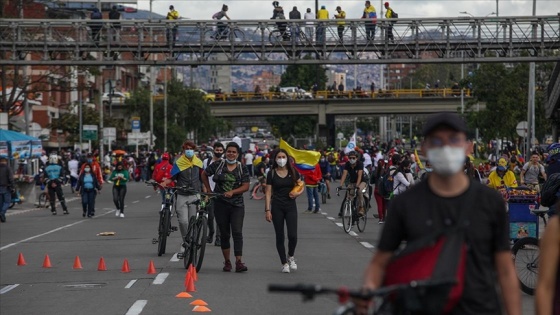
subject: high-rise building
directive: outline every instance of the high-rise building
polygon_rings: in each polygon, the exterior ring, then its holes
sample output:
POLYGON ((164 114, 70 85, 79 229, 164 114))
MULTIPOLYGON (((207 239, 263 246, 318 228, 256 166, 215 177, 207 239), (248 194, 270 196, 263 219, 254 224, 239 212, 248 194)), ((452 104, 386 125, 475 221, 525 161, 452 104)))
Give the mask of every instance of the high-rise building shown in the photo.
MULTIPOLYGON (((232 88, 231 79, 231 66, 227 65, 211 65, 210 68, 210 81, 209 88, 212 90, 221 89, 225 93, 231 93, 232 88)), ((217 54, 210 58, 214 60, 227 60, 227 56, 224 54, 217 54)))

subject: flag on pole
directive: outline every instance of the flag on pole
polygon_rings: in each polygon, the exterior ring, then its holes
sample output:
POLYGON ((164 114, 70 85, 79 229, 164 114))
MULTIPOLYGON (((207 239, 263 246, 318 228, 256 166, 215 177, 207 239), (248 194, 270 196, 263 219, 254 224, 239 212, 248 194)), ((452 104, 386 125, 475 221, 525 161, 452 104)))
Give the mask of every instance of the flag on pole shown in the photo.
POLYGON ((419 168, 420 169, 424 169, 424 167, 420 159, 416 148, 415 150, 415 159, 417 164, 419 168))
POLYGON ((353 135, 350 139, 344 151, 346 154, 350 152, 350 151, 354 151, 356 147, 356 133, 355 131, 353 135))

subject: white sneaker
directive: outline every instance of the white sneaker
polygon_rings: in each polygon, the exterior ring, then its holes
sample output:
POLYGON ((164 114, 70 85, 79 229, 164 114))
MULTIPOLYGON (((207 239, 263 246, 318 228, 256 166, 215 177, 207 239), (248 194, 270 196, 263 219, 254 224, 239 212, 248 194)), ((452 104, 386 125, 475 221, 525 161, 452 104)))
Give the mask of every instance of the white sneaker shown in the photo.
POLYGON ((120 218, 124 218, 125 217, 124 213, 120 213, 120 218))
POLYGON ((295 258, 293 257, 289 257, 288 260, 288 262, 290 269, 296 271, 297 269, 297 265, 295 261, 295 258))
POLYGON ((287 263, 283 265, 282 269, 282 273, 290 273, 290 267, 288 263, 287 263))
POLYGON ((118 209, 115 213, 115 216, 118 217, 119 217, 120 213, 120 212, 118 209))

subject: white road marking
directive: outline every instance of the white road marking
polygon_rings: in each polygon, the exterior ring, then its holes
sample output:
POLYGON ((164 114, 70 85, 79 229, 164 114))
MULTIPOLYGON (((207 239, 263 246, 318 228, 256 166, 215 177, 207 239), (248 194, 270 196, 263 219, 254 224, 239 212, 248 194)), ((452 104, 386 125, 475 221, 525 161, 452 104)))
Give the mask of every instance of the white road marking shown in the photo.
POLYGON ((359 235, 353 231, 350 231, 348 234, 354 237, 357 237, 359 235))
POLYGON ((9 285, 4 287, 0 290, 0 294, 4 294, 19 286, 19 284, 11 284, 13 285, 9 285))
POLYGON ((125 315, 139 315, 148 302, 147 300, 138 300, 130 307, 125 315))
POLYGON ((0 247, 0 251, 1 251, 8 248, 37 238, 56 232, 75 225, 88 221, 89 220, 82 220, 57 228, 52 230, 38 235, 27 238, 23 240, 0 247))
POLYGON ((125 287, 125 289, 128 289, 132 287, 137 281, 137 279, 133 280, 131 280, 125 287))
POLYGON ((339 222, 337 222, 336 225, 342 228, 343 226, 343 224, 339 222))
POLYGON ((138 203, 140 201, 138 200, 132 202, 134 205, 134 203, 138 203))
POLYGON ((177 257, 177 255, 178 253, 176 253, 171 257, 170 262, 177 262, 181 260, 177 257))
POLYGON ((325 216, 329 214, 325 212, 321 212, 321 214, 325 216))
POLYGON ((156 285, 159 284, 163 284, 166 279, 169 275, 169 273, 161 273, 157 275, 152 284, 156 285))
POLYGON ((376 247, 368 242, 360 242, 363 246, 369 249, 372 249, 376 247))
POLYGON ((145 199, 147 199, 151 197, 151 195, 147 195, 146 197, 145 195, 145 199))
POLYGON ((327 219, 331 220, 335 220, 335 218, 333 217, 327 217, 327 219))

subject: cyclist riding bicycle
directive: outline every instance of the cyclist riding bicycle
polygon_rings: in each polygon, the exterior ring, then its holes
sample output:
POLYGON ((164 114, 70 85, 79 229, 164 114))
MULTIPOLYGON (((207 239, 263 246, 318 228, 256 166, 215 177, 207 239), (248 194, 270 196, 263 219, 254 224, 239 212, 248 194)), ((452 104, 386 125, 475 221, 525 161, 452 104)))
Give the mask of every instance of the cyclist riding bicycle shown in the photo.
MULTIPOLYGON (((357 159, 357 155, 356 151, 351 151, 347 154, 348 158, 348 162, 345 164, 340 183, 340 186, 346 185, 350 188, 357 188, 358 198, 358 215, 362 217, 365 213, 364 200, 364 194, 363 192, 366 187, 366 182, 362 181, 364 175, 363 168, 364 170, 363 163, 357 159)), ((338 214, 341 216, 341 213, 338 214)))
MULTIPOLYGON (((228 6, 224 4, 222 7, 221 11, 220 11, 216 13, 212 16, 212 19, 216 20, 220 20, 225 17, 229 20, 230 20, 230 18, 227 14, 226 12, 228 11, 228 6)), ((215 39, 220 39, 224 37, 226 37, 225 31, 227 27, 225 23, 221 22, 217 22, 217 32, 215 36, 215 39)))
MULTIPOLYGON (((171 178, 171 172, 173 165, 169 161, 170 157, 168 152, 162 154, 161 162, 155 166, 154 172, 152 174, 152 179, 161 184, 167 179, 171 178)), ((165 202, 165 192, 164 194, 165 189, 160 187, 156 188, 154 185, 154 189, 159 189, 162 197, 162 209, 165 202)), ((174 187, 174 183, 170 182, 168 186, 174 187)))

